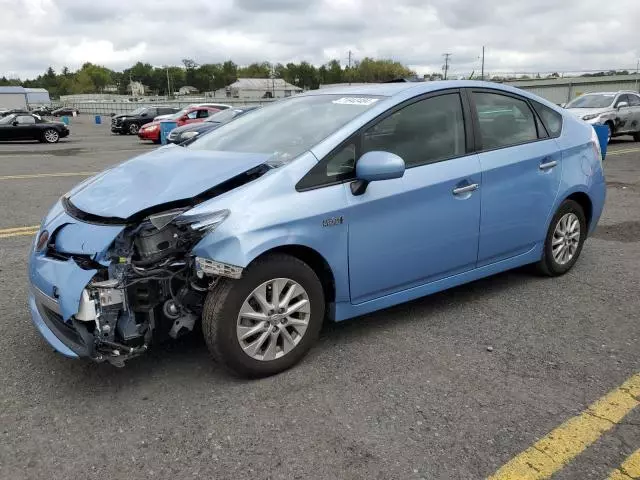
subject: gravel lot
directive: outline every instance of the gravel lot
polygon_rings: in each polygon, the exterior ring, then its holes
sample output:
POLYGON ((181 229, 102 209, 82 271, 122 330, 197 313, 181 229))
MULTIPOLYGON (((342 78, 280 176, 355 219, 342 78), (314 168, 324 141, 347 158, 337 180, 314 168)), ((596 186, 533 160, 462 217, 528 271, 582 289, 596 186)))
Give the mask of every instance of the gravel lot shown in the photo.
MULTIPOLYGON (((175 344, 162 345, 121 369, 65 359, 51 350, 33 329, 27 307, 26 257, 31 236, 0 238, 0 405, 0 479, 204 478, 209 479, 478 479, 486 477, 530 444, 639 371, 640 339, 640 144, 626 139, 613 141, 605 167, 609 186, 607 204, 599 229, 587 244, 573 272, 559 279, 538 278, 523 270, 506 273, 378 313, 324 328, 320 341, 300 365, 279 376, 257 381, 238 380, 225 374, 210 359, 203 342, 194 336, 175 344)), ((49 207, 88 172, 95 172, 151 148, 132 136, 111 136, 108 124, 98 126, 81 117, 73 120, 71 136, 58 144, 14 143, 0 145, 0 229, 36 225, 49 207), (34 176, 64 173, 74 176, 34 176)), ((602 479, 640 444, 640 413, 637 409, 556 476, 563 479, 602 479)))

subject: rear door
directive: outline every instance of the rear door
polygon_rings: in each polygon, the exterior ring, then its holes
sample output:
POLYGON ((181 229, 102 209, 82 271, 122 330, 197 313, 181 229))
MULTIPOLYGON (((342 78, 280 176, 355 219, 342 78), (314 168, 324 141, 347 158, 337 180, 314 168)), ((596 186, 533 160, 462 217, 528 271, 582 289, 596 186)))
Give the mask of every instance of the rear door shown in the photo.
MULTIPOLYGON (((474 127, 482 174, 480 234, 478 256, 478 268, 490 264, 526 253, 545 238, 547 220, 553 207, 560 184, 562 165, 562 155, 553 136, 548 133, 526 98, 501 91, 486 89, 468 89, 474 114, 474 127)), ((556 135, 560 134, 561 127, 556 129, 556 135)))
POLYGON ((640 132, 640 96, 633 94, 628 94, 630 108, 632 117, 631 116, 630 132, 635 133, 640 132))

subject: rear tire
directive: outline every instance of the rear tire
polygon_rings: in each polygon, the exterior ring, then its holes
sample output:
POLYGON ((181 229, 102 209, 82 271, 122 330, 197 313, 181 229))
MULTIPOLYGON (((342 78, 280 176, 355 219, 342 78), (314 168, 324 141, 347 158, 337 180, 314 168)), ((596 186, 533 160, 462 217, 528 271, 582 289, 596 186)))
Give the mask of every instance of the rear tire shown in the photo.
POLYGON ((49 129, 44 130, 43 134, 42 135, 42 141, 46 143, 56 143, 58 142, 60 137, 58 132, 54 129, 49 128, 49 129))
POLYGON ((582 250, 587 233, 587 224, 583 209, 576 201, 567 199, 560 205, 551 222, 546 236, 542 258, 536 265, 537 269, 541 274, 553 277, 562 275, 568 272, 576 263, 582 250))
POLYGON ((281 254, 271 254, 254 262, 244 271, 241 280, 231 280, 222 277, 206 298, 202 319, 202 329, 207 346, 216 361, 235 374, 244 377, 264 377, 284 371, 300 361, 316 341, 323 322, 325 311, 325 298, 321 283, 314 271, 306 264, 297 258, 281 254), (285 313, 299 304, 304 304, 291 314, 285 313), (294 297, 286 300, 290 288, 294 297), (258 302, 256 292, 266 301, 258 302), (249 330, 256 330, 249 337, 249 330))
POLYGON ((640 142, 640 132, 638 132, 633 134, 633 138, 635 142, 640 142))

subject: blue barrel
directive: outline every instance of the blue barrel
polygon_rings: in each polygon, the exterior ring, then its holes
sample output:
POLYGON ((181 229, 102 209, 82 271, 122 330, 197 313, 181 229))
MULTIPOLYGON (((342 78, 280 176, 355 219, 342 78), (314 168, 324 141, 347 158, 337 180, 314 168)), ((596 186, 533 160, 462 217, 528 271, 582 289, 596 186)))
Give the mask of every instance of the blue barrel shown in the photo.
POLYGON ((596 124, 592 126, 596 132, 600 145, 602 153, 602 159, 604 160, 607 150, 609 130, 609 126, 605 125, 596 124))
POLYGON ((69 125, 69 118, 67 116, 63 116, 62 118, 62 122, 66 125, 69 125))
POLYGON ((99 115, 95 115, 95 123, 96 125, 100 125, 101 123, 101 116, 99 115))
POLYGON ((173 129, 177 127, 177 122, 170 120, 161 120, 160 123, 160 138, 162 146, 167 144, 167 138, 169 134, 173 129))

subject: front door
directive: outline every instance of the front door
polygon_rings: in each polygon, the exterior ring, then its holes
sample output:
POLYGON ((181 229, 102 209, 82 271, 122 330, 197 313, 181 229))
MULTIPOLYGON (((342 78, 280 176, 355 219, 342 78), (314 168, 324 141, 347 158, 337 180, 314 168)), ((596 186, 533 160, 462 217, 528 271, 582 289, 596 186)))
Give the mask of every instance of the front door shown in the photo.
POLYGON ((13 130, 11 138, 17 140, 29 140, 38 138, 37 133, 36 122, 34 117, 30 115, 17 115, 13 123, 13 130))
POLYGON ((482 175, 480 239, 478 257, 478 267, 526 253, 545 238, 547 221, 559 189, 562 167, 562 156, 555 140, 549 136, 525 100, 519 97, 493 91, 474 91, 471 96, 477 112, 478 134, 482 150, 479 154, 482 175))
POLYGON ((370 183, 363 195, 352 195, 349 184, 345 184, 349 205, 349 269, 351 302, 358 304, 476 268, 480 213, 481 176, 478 155, 468 153, 462 104, 459 92, 453 92, 424 98, 395 111, 364 131, 360 141, 359 155, 370 151, 381 150, 395 153, 405 160, 406 170, 403 178, 370 183))

